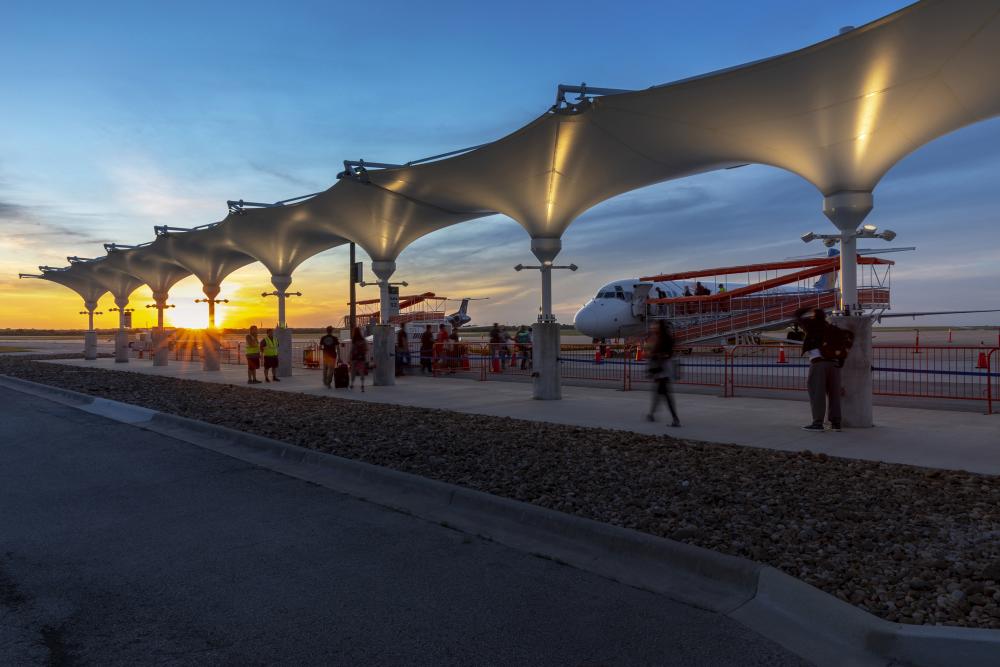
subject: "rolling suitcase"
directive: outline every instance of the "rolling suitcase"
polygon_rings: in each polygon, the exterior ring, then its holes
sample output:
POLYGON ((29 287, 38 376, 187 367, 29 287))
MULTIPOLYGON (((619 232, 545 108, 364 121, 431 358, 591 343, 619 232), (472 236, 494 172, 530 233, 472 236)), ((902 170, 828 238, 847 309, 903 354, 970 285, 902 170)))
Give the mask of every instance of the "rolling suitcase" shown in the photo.
POLYGON ((337 365, 334 371, 334 384, 335 388, 347 388, 350 380, 349 367, 345 364, 342 363, 337 365))

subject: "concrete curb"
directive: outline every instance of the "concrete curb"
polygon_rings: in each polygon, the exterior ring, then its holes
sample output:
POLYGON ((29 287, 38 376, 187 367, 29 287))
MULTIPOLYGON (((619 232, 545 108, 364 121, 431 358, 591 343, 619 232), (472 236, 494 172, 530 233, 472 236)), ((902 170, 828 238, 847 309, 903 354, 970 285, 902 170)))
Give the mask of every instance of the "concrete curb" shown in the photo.
POLYGON ((1000 632, 992 630, 894 624, 878 618, 771 567, 743 559, 442 482, 312 450, 227 428, 0 374, 0 385, 181 440, 287 475, 560 562, 697 607, 724 614, 817 665, 862 665, 993 666, 1000 654, 1000 632))

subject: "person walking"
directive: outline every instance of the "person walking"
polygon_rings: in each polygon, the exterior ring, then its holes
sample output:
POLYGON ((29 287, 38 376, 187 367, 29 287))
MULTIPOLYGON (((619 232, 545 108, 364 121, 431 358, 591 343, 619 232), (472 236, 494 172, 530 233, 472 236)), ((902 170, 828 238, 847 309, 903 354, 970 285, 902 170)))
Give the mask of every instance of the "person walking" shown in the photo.
POLYGON ((435 344, 435 360, 439 368, 443 368, 447 365, 448 349, 450 344, 449 335, 446 325, 440 323, 435 344))
POLYGON ((426 325, 425 330, 421 336, 420 347, 420 355, 421 373, 433 374, 434 337, 431 325, 426 325))
POLYGON ((402 323, 397 333, 396 346, 396 357, 395 376, 401 376, 405 375, 406 368, 411 364, 411 357, 408 337, 405 323, 402 323))
POLYGON ((255 384, 262 383, 257 378, 257 369, 260 368, 260 345, 257 327, 254 325, 249 328, 249 331, 245 338, 245 356, 247 364, 248 384, 255 384))
POLYGON ((355 377, 360 376, 360 384, 362 394, 365 390, 365 379, 368 369, 368 344, 360 329, 356 327, 352 335, 350 359, 351 359, 351 376, 350 389, 353 389, 355 377))
POLYGON ((521 324, 515 336, 515 339, 521 358, 520 370, 525 370, 531 367, 532 358, 531 343, 531 332, 527 326, 521 324))
POLYGON ((501 372, 504 366, 504 362, 502 349, 503 345, 503 338, 501 329, 498 323, 494 322, 489 333, 490 363, 492 372, 501 372))
POLYGON ((263 359, 264 377, 264 382, 269 382, 273 379, 274 383, 280 381, 276 374, 278 366, 278 341, 273 335, 273 329, 267 329, 266 334, 261 342, 263 359), (271 378, 269 378, 269 370, 271 378))
POLYGON ((802 429, 812 432, 824 432, 824 416, 828 417, 831 424, 831 430, 837 432, 841 431, 841 377, 840 364, 837 360, 824 358, 821 352, 821 347, 831 325, 827 322, 825 311, 820 308, 814 309, 812 317, 804 317, 810 308, 801 308, 794 313, 796 323, 803 329, 802 355, 808 355, 810 362, 807 383, 813 421, 802 429))
POLYGON ((664 398, 670 411, 672 418, 671 426, 680 428, 681 424, 676 409, 672 388, 672 383, 676 378, 676 361, 673 357, 674 353, 674 339, 666 321, 659 319, 657 332, 648 357, 648 371, 654 382, 651 405, 647 417, 648 421, 655 421, 655 414, 659 404, 660 396, 664 398))
POLYGON ((340 339, 333 334, 333 326, 327 326, 325 335, 320 338, 319 345, 322 351, 323 359, 323 384, 329 389, 332 385, 334 373, 338 362, 340 339))

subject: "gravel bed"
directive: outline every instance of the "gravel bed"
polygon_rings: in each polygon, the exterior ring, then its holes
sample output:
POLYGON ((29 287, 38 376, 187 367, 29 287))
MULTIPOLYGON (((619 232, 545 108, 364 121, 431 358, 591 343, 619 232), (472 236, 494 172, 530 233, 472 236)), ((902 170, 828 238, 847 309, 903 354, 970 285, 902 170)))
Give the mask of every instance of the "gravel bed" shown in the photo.
POLYGON ((791 453, 623 432, 278 392, 113 371, 52 365, 0 355, 0 372, 201 420, 651 533, 769 564, 889 621, 1000 629, 1000 477, 835 458, 807 451, 791 453))

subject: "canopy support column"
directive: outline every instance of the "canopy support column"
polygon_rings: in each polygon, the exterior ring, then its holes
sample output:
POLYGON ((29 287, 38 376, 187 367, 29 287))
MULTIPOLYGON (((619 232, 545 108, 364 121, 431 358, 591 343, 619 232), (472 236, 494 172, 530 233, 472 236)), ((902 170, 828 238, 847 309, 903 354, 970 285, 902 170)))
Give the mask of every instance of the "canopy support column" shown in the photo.
POLYGON ((293 281, 290 275, 271 275, 272 285, 276 288, 275 295, 278 301, 278 318, 276 332, 278 347, 278 360, 277 377, 292 377, 292 331, 287 327, 286 316, 286 307, 287 291, 293 281))
POLYGON ((119 320, 119 327, 115 337, 115 363, 128 363, 129 360, 128 355, 128 332, 126 328, 126 311, 129 301, 127 297, 115 297, 115 304, 118 310, 119 320))
POLYGON ((872 192, 844 191, 824 197, 823 213, 840 231, 841 240, 840 257, 840 279, 841 283, 840 306, 841 316, 834 318, 832 323, 854 333, 854 343, 841 371, 842 397, 841 406, 843 427, 873 427, 873 388, 871 371, 872 351, 872 318, 860 314, 857 286, 857 242, 858 228, 873 208, 872 192))
POLYGON ((541 309, 537 323, 532 331, 533 391, 533 398, 540 400, 561 400, 561 381, 558 357, 560 346, 560 335, 559 326, 552 311, 552 290, 551 281, 553 261, 561 249, 561 240, 557 238, 534 238, 531 242, 531 251, 540 262, 541 286, 541 309))
POLYGON ((208 328, 203 332, 201 348, 202 358, 202 368, 206 371, 221 371, 221 343, 215 325, 215 307, 221 288, 219 284, 203 284, 203 292, 206 296, 205 302, 207 302, 209 311, 208 328))
POLYGON ((395 386, 395 346, 393 326, 390 322, 390 279, 396 269, 395 261, 372 261, 372 271, 379 278, 380 298, 380 323, 374 326, 373 337, 373 355, 375 367, 374 386, 395 386))
POLYGON ((97 307, 97 301, 86 301, 85 305, 88 315, 88 329, 85 334, 84 349, 84 360, 97 360, 97 339, 96 332, 94 328, 94 313, 97 307))
POLYGON ((153 356, 153 366, 168 366, 169 352, 166 335, 164 331, 164 311, 167 307, 168 294, 165 292, 153 294, 154 301, 157 313, 157 325, 152 334, 153 356))

